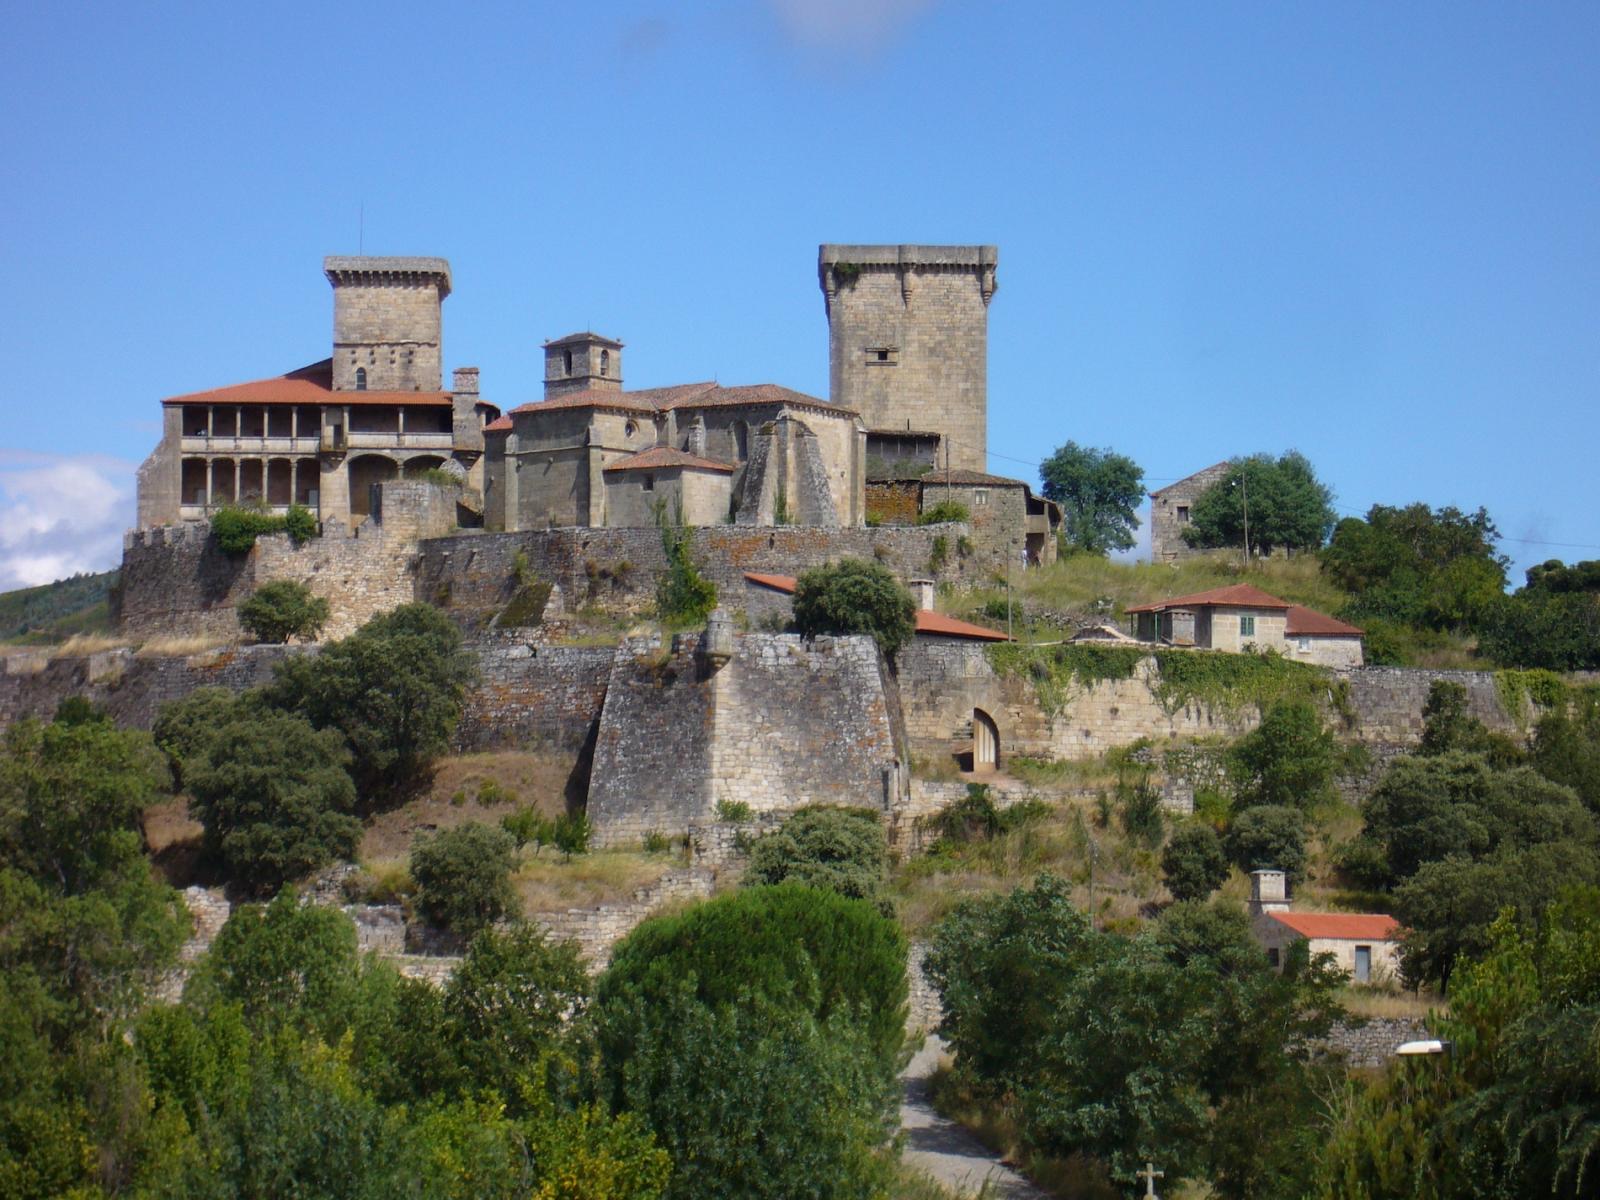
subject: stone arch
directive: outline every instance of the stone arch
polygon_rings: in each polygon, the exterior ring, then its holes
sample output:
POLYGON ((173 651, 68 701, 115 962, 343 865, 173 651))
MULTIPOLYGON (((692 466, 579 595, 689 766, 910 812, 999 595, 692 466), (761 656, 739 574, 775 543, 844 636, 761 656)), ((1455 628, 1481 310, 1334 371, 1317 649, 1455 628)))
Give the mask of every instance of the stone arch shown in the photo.
POLYGON ((421 455, 410 458, 405 462, 402 472, 403 479, 419 479, 429 470, 443 469, 445 462, 445 458, 435 455, 421 455))
POLYGON ((211 461, 212 484, 211 495, 213 504, 230 504, 236 502, 236 491, 238 483, 238 468, 234 459, 218 457, 211 461))
POLYGON ((1000 763, 1000 741, 998 727, 992 716, 980 708, 974 708, 972 721, 973 733, 973 749, 972 768, 974 772, 986 772, 998 770, 1000 763))
POLYGON ((398 477, 400 467, 391 457, 375 454, 365 454, 351 458, 347 464, 349 504, 351 514, 355 516, 365 516, 371 513, 370 489, 373 485, 394 480, 398 477))
POLYGON ((266 502, 272 506, 287 506, 293 502, 294 495, 293 464, 289 458, 273 458, 268 460, 266 474, 266 502))

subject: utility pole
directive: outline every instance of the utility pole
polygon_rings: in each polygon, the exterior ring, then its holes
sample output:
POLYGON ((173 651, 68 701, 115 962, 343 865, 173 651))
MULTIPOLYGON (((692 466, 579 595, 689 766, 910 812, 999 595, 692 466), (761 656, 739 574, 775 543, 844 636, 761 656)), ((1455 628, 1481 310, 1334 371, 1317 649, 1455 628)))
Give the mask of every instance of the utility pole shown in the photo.
POLYGON ((1244 560, 1245 569, 1249 569, 1250 561, 1250 546, 1248 512, 1248 494, 1247 477, 1241 472, 1237 480, 1241 489, 1243 504, 1244 560))

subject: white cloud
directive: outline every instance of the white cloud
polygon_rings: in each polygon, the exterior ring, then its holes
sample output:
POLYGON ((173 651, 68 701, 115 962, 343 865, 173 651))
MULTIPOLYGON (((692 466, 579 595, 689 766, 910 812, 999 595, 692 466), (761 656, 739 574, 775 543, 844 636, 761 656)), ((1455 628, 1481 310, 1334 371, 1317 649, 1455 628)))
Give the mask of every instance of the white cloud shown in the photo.
POLYGON ((775 13, 790 36, 808 46, 835 49, 874 49, 876 44, 899 30, 931 5, 931 0, 770 0, 775 13))
POLYGON ((46 583, 80 572, 107 570, 120 560, 123 531, 134 523, 134 464, 110 457, 89 455, 56 455, 0 449, 0 591, 46 583))

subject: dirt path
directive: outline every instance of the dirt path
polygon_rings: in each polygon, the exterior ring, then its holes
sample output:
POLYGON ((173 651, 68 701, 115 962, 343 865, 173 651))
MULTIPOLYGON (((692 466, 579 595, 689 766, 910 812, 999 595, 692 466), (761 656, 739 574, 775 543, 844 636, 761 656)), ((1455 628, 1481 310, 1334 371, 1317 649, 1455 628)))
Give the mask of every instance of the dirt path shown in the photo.
POLYGON ((902 1074, 901 1126, 905 1132, 904 1161, 965 1196, 977 1196, 987 1181, 986 1200, 1048 1200, 1047 1195, 1005 1165, 986 1147, 959 1124, 935 1112, 931 1099, 929 1079, 946 1050, 943 1041, 931 1034, 902 1074))

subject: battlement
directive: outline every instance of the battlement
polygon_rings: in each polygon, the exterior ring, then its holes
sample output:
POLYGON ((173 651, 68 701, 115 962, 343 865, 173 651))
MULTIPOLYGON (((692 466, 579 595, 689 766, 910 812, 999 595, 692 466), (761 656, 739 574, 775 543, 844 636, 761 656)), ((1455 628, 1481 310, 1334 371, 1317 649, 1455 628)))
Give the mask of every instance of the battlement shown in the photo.
POLYGON ((438 289, 440 300, 449 295, 452 289, 451 269, 446 259, 435 257, 385 256, 326 256, 323 261, 324 274, 335 288, 346 286, 431 286, 438 289))

